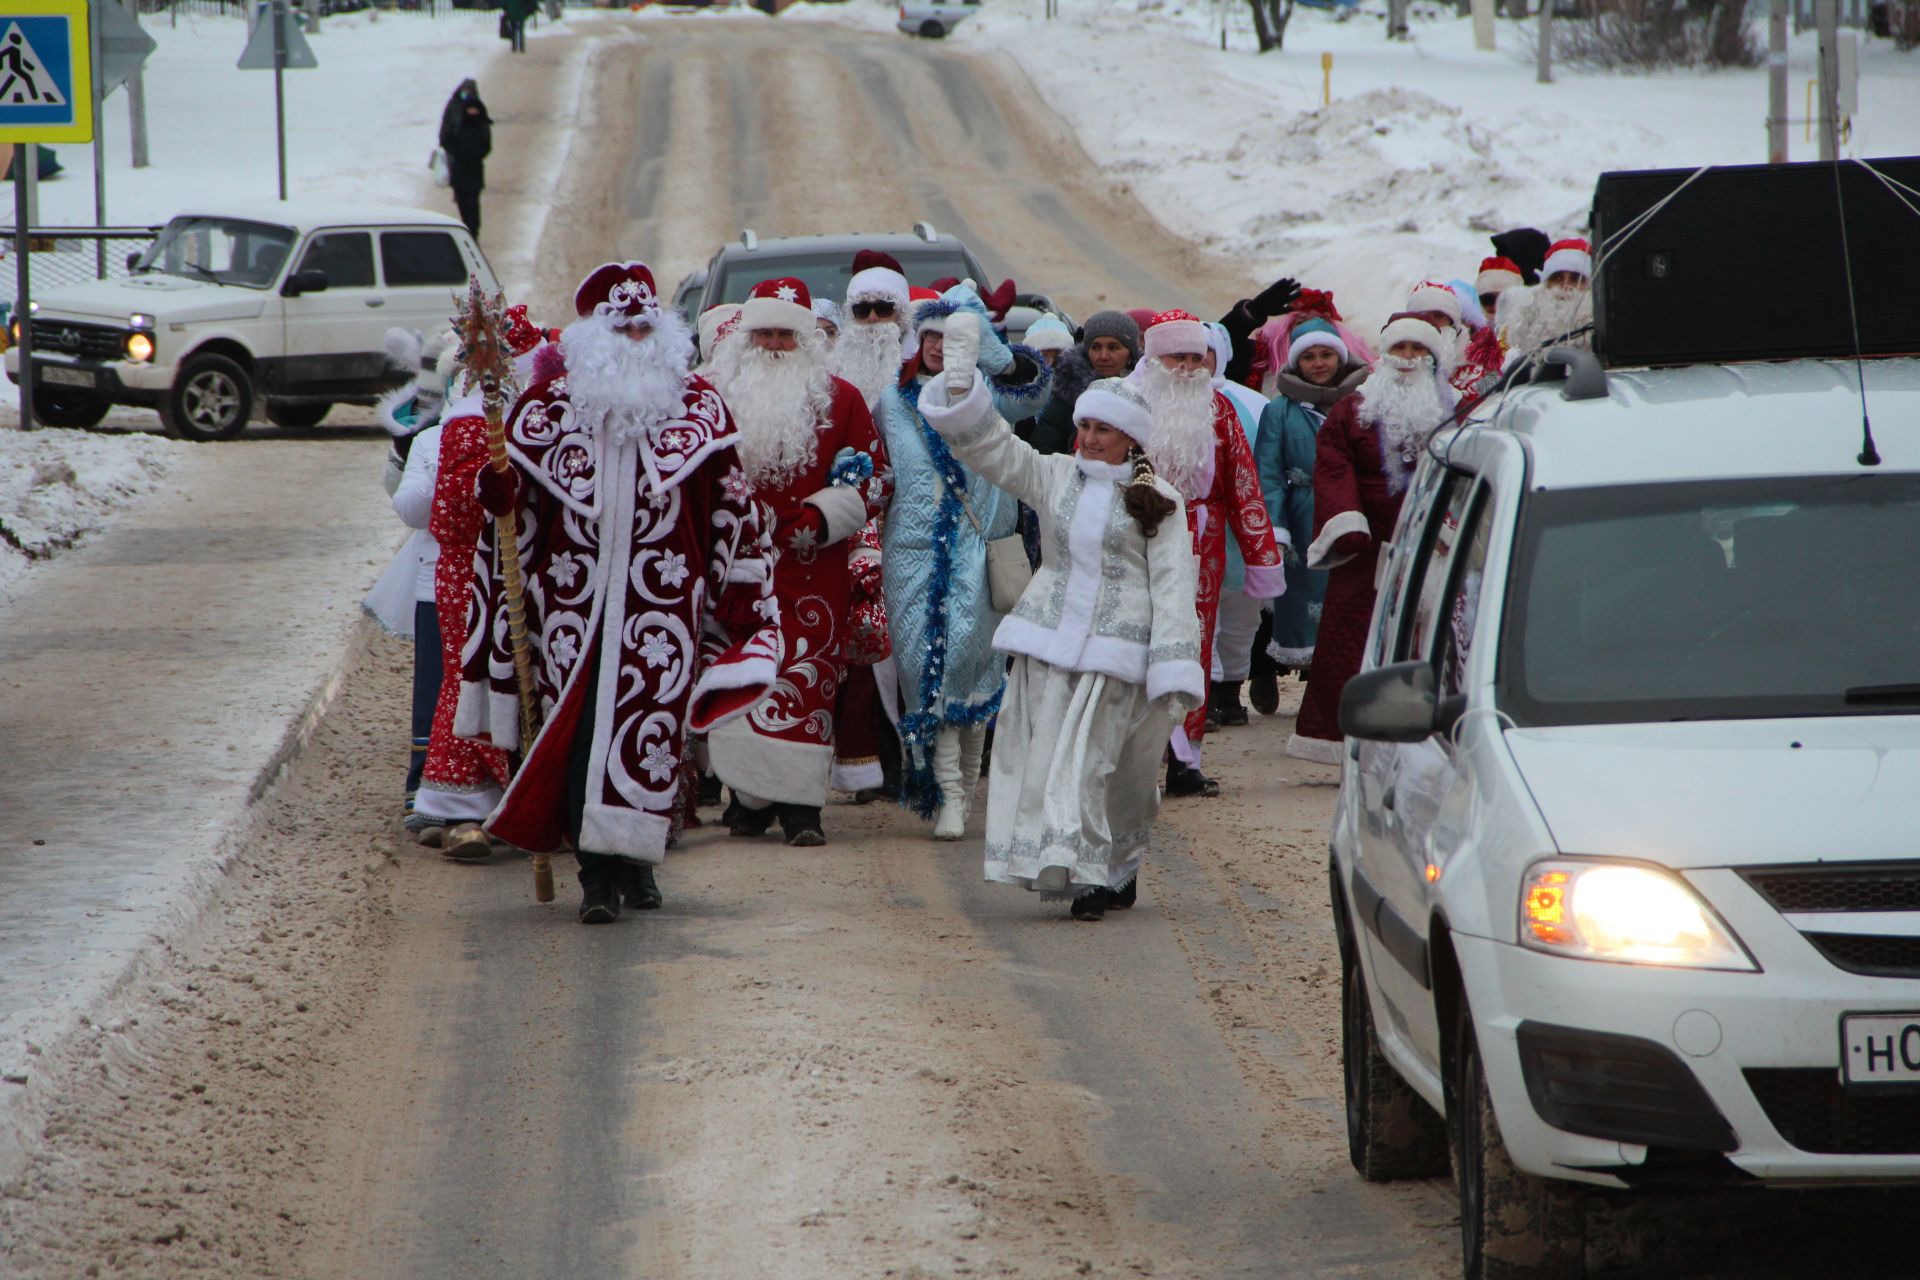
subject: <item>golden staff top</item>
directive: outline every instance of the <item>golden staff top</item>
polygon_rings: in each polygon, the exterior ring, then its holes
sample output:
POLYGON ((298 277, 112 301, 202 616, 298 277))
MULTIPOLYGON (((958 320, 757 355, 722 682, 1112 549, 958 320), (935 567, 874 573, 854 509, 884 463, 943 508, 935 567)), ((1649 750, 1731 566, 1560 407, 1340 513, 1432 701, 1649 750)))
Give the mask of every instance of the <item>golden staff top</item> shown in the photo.
MULTIPOLYGON (((511 465, 506 450, 504 417, 512 385, 510 358, 505 341, 504 296, 497 292, 490 295, 471 277, 467 296, 453 322, 462 344, 462 363, 481 388, 491 465, 496 472, 507 473, 511 465)), ((525 612, 516 512, 512 510, 496 518, 496 547, 507 605, 508 633, 518 692, 521 756, 529 752, 538 728, 539 716, 525 612)), ((553 899, 552 875, 546 854, 534 855, 537 901, 546 902, 553 899)))

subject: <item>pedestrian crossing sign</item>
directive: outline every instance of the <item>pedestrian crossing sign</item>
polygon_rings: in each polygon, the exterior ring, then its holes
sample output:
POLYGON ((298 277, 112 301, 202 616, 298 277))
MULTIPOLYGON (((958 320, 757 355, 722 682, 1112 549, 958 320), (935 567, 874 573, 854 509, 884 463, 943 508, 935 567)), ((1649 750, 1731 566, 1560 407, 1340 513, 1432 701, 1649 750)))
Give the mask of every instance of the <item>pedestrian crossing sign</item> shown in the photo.
POLYGON ((0 142, 91 142, 94 131, 88 0, 0 0, 0 142))

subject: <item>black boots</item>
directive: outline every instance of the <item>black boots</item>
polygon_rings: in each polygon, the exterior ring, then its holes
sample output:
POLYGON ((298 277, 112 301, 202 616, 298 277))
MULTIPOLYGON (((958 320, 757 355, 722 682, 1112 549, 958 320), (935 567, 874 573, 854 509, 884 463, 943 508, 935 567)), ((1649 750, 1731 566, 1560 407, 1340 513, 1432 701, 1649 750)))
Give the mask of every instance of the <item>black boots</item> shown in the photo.
POLYGON ((1105 913, 1113 903, 1113 891, 1102 888, 1096 888, 1083 893, 1073 899, 1069 910, 1073 919, 1086 922, 1096 922, 1103 919, 1105 913))
POLYGON ((771 827, 777 815, 777 806, 769 806, 759 809, 750 809, 736 800, 723 817, 728 824, 729 834, 734 837, 750 838, 765 834, 771 827))
POLYGON ((622 894, 626 906, 639 910, 656 910, 662 906, 663 898, 656 881, 653 866, 647 863, 629 863, 623 869, 622 894))
POLYGON ((1240 727, 1250 723, 1247 711, 1240 701, 1241 682, 1211 682, 1208 723, 1224 727, 1240 727))
POLYGON ((1170 757, 1164 793, 1169 797, 1188 797, 1192 796, 1217 797, 1220 793, 1218 784, 1199 770, 1185 765, 1176 758, 1170 757))
POLYGON ((616 921, 620 913, 620 895, 613 880, 604 874, 598 874, 591 878, 582 877, 583 896, 577 919, 583 924, 602 924, 616 921))
POLYGON ((1111 891, 1110 901, 1107 906, 1107 910, 1127 910, 1135 906, 1137 900, 1138 880, 1138 874, 1122 888, 1111 891))
POLYGON ((772 806, 778 813, 786 844, 797 847, 817 847, 825 844, 820 809, 790 804, 772 806))

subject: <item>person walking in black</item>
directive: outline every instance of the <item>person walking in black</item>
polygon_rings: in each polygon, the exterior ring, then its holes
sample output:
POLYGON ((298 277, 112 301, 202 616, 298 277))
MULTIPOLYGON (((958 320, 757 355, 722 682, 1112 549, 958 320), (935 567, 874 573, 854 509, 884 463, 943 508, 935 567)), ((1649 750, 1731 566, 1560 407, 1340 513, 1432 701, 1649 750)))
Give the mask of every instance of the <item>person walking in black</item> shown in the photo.
POLYGON ((478 93, 476 80, 470 78, 462 81, 444 110, 438 141, 446 156, 451 187, 461 219, 477 238, 481 226, 480 195, 485 185, 484 174, 485 160, 491 149, 491 119, 478 93))

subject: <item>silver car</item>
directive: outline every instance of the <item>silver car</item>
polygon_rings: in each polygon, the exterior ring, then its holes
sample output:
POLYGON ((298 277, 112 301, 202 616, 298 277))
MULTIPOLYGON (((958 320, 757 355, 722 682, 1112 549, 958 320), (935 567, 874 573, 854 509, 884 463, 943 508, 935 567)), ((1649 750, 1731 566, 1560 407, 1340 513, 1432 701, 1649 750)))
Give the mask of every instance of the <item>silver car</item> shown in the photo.
POLYGON ((907 0, 899 6, 897 28, 904 33, 931 38, 942 38, 967 18, 979 13, 981 0, 907 0))

